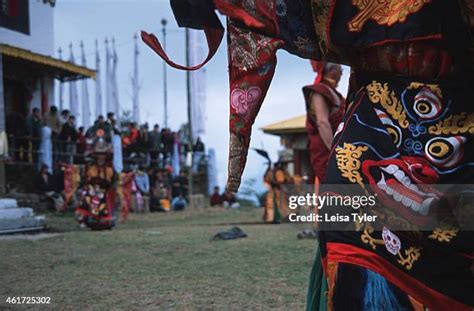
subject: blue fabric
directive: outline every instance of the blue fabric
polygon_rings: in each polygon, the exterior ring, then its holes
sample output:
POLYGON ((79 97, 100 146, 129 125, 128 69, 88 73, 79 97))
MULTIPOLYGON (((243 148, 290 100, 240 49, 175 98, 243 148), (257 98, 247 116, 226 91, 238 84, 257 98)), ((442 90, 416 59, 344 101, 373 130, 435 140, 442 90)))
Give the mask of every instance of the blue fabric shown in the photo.
POLYGON ((122 148, 122 144, 120 135, 115 134, 112 139, 113 149, 113 167, 115 172, 120 173, 123 171, 123 163, 122 148))
POLYGON ((184 210, 187 206, 187 202, 183 197, 179 197, 179 196, 172 199, 171 206, 172 210, 184 210))
POLYGON ((140 173, 136 174, 135 179, 136 184, 141 193, 149 193, 150 189, 150 184, 148 174, 141 172, 143 173, 140 173))
POLYGON ((175 177, 179 175, 180 171, 180 162, 179 155, 178 144, 176 141, 173 146, 173 150, 171 162, 172 162, 172 176, 175 177))
POLYGON ((41 137, 40 152, 38 164, 39 165, 38 169, 42 164, 46 164, 48 167, 48 172, 52 174, 53 172, 53 148, 51 139, 52 131, 50 127, 44 126, 42 129, 41 133, 41 137))

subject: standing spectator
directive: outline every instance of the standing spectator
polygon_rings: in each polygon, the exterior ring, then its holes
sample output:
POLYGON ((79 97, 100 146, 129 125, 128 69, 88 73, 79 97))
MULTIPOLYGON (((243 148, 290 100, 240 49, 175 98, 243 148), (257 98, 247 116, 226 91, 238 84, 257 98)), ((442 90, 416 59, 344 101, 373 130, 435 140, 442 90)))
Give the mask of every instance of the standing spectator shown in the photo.
POLYGON ((118 125, 118 123, 114 118, 111 122, 112 130, 112 134, 115 135, 121 135, 121 131, 118 125))
POLYGON ((107 118, 105 121, 105 129, 107 133, 107 135, 111 136, 113 135, 114 127, 116 122, 115 121, 115 117, 113 112, 108 112, 107 114, 107 118))
POLYGON ((139 135, 139 133, 136 127, 136 123, 131 122, 128 126, 129 132, 127 136, 126 134, 123 138, 122 143, 124 147, 127 147, 133 145, 136 141, 139 135))
POLYGON ((34 107, 32 112, 27 118, 26 123, 27 133, 31 144, 32 162, 36 165, 38 162, 40 142, 41 142, 41 132, 42 124, 40 112, 39 108, 34 107))
POLYGON ((139 135, 137 139, 138 147, 139 152, 143 153, 147 153, 149 148, 149 138, 147 126, 143 125, 140 128, 139 135))
POLYGON ((152 166, 158 166, 159 168, 160 155, 162 151, 161 132, 160 134, 159 125, 155 124, 152 131, 149 133, 150 149, 150 154, 151 158, 152 166))
POLYGON ((57 107, 55 106, 51 106, 49 112, 47 113, 43 116, 43 120, 44 126, 49 127, 51 130, 51 138, 53 145, 53 160, 58 160, 57 153, 60 149, 60 145, 58 141, 58 138, 61 131, 61 125, 58 113, 57 107))
POLYGON ((161 135, 163 147, 163 166, 166 166, 167 162, 173 151, 174 141, 174 134, 167 128, 165 128, 161 135))
POLYGON ((72 158, 74 153, 74 149, 78 136, 75 126, 75 116, 70 116, 67 122, 63 126, 59 138, 61 142, 61 147, 62 145, 61 151, 63 155, 62 160, 68 164, 72 164, 72 158))
POLYGON ((84 160, 86 148, 86 139, 84 131, 85 131, 84 127, 79 127, 78 132, 76 143, 76 163, 84 164, 85 162, 85 158, 84 160))
POLYGON ((44 125, 52 129, 52 137, 56 137, 60 134, 61 130, 61 123, 58 115, 58 111, 56 106, 50 106, 50 111, 43 116, 43 121, 44 125))
POLYGON ((204 155, 205 149, 203 142, 201 141, 200 137, 198 137, 196 142, 193 147, 193 162, 192 166, 193 168, 193 172, 197 172, 200 162, 201 162, 204 155))
POLYGON ((200 152, 204 153, 205 149, 205 147, 200 137, 198 137, 195 144, 194 143, 193 150, 195 152, 200 152))
POLYGON ((66 109, 64 110, 62 110, 60 116, 60 123, 61 127, 66 123, 67 123, 68 120, 70 116, 70 111, 66 109))

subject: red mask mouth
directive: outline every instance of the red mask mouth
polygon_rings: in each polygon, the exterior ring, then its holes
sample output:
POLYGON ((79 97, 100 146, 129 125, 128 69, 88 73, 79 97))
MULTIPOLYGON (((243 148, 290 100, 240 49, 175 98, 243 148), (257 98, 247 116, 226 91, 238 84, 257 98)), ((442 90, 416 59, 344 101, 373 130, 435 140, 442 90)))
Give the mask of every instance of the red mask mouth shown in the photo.
POLYGON ((382 203, 400 213, 402 217, 417 225, 422 225, 427 223, 427 217, 430 212, 430 208, 434 202, 438 201, 441 193, 425 184, 434 184, 438 182, 439 176, 426 159, 419 157, 414 157, 402 156, 401 159, 394 159, 377 161, 371 160, 364 161, 362 165, 362 171, 374 191, 382 203))

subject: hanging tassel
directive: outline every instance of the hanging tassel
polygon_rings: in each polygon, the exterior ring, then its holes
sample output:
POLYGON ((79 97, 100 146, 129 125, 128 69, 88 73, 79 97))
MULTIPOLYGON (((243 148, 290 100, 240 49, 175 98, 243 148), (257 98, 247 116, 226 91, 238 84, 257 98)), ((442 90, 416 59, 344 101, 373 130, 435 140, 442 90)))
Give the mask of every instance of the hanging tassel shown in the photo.
POLYGON ((363 304, 364 304, 363 311, 377 311, 381 310, 388 311, 395 311, 406 310, 399 303, 397 298, 393 292, 387 280, 378 274, 373 272, 369 270, 366 270, 367 274, 367 278, 363 304))

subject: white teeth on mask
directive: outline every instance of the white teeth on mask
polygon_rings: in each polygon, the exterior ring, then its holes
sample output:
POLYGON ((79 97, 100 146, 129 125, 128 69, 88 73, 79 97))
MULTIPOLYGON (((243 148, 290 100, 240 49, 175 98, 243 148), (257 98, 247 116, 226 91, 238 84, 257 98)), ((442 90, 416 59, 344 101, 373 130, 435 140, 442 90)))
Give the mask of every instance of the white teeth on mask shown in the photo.
POLYGON ((401 170, 397 170, 394 174, 394 176, 397 180, 401 182, 404 177, 405 177, 405 173, 401 170))
POLYGON ((377 183, 377 185, 380 189, 385 190, 387 187, 385 180, 384 174, 382 172, 381 177, 381 178, 377 183))
POLYGON ((425 199, 421 205, 420 212, 421 214, 426 216, 427 215, 429 214, 429 211, 432 204, 435 199, 435 198, 432 197, 430 198, 425 199))
POLYGON ((394 194, 394 190, 392 188, 388 187, 387 186, 386 190, 385 190, 387 194, 392 195, 394 194))
POLYGON ((419 211, 420 214, 424 216, 427 216, 429 213, 429 207, 422 206, 419 211))
POLYGON ((409 187, 412 191, 419 192, 419 190, 416 184, 411 184, 409 187))
POLYGON ((402 204, 406 207, 411 207, 411 206, 413 202, 410 198, 406 197, 403 197, 402 200, 402 204))
POLYGON ((419 212, 421 207, 421 205, 415 202, 413 202, 411 206, 410 206, 412 210, 417 211, 415 212, 419 212))
POLYGON ((390 164, 390 165, 386 167, 382 167, 381 169, 388 173, 393 175, 395 172, 399 170, 398 166, 394 165, 395 164, 390 164))
POLYGON ((397 192, 395 190, 393 195, 394 199, 398 202, 401 202, 403 198, 403 196, 397 192))

